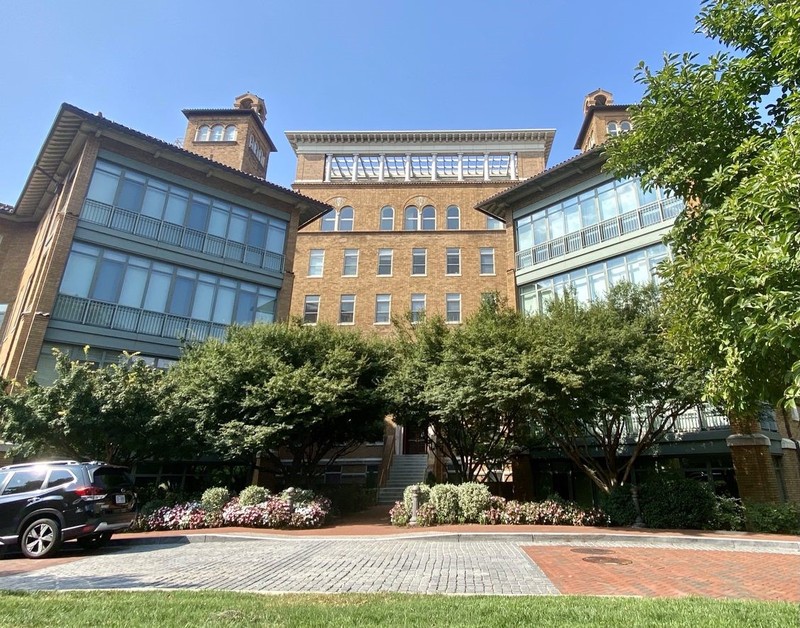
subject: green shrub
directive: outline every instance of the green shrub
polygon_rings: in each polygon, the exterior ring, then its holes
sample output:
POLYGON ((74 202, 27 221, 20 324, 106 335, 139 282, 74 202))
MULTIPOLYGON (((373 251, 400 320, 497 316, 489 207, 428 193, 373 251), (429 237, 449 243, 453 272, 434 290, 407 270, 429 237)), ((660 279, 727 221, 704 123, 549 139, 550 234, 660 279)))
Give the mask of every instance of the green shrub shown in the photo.
POLYGON ((491 499, 491 493, 486 485, 474 482, 469 482, 458 485, 458 498, 461 517, 464 521, 472 523, 477 522, 484 511, 489 508, 491 499))
POLYGON ((721 530, 745 530, 745 509, 740 499, 731 497, 715 496, 715 519, 714 528, 721 530))
POLYGON ((418 508, 417 514, 416 525, 423 527, 428 527, 436 525, 437 521, 437 513, 435 505, 431 502, 427 502, 418 508))
POLYGON ((403 503, 398 501, 395 504, 389 512, 390 520, 391 524, 395 526, 404 526, 408 525, 410 518, 410 514, 403 503))
POLYGON ((265 488, 260 486, 252 485, 242 489, 239 495, 239 504, 243 505, 243 506, 260 504, 266 502, 271 493, 265 488))
POLYGON ((631 493, 630 484, 620 485, 615 486, 609 494, 605 494, 600 500, 600 504, 603 510, 610 518, 612 526, 630 526, 636 521, 636 512, 631 493))
POLYGON ((659 474, 649 478, 640 488, 640 500, 645 526, 652 528, 685 529, 707 529, 715 527, 716 517, 716 499, 708 484, 673 474, 659 474))
POLYGON ((430 493, 430 502, 435 506, 438 522, 443 524, 456 523, 460 517, 459 502, 459 492, 456 486, 449 484, 439 484, 432 487, 430 493))
POLYGON ((747 502, 744 507, 747 527, 752 532, 800 534, 800 508, 797 504, 789 503, 778 504, 760 503, 753 503, 747 502))
POLYGON ((221 511, 227 502, 230 501, 231 496, 229 490, 223 487, 213 487, 206 490, 203 494, 200 501, 203 508, 209 512, 216 512, 221 511))
POLYGON ((403 498, 403 504, 410 514, 412 510, 412 501, 411 492, 413 487, 416 486, 419 488, 418 505, 419 506, 429 501, 431 488, 423 483, 407 486, 404 491, 403 498))

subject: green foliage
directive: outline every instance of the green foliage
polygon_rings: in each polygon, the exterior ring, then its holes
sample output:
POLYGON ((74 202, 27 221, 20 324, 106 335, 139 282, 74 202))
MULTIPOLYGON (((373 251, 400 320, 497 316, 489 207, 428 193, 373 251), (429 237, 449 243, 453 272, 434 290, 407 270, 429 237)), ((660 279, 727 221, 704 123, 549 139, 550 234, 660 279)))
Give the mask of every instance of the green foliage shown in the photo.
POLYGON ((286 484, 312 486, 320 461, 327 458, 329 465, 361 443, 381 437, 386 406, 380 386, 387 370, 387 348, 380 340, 326 325, 306 326, 291 322, 283 324, 257 325, 231 329, 225 342, 210 340, 190 350, 168 374, 175 387, 173 406, 193 422, 209 448, 226 457, 252 457, 260 454, 284 479, 286 484), (291 463, 284 466, 278 453, 281 448, 291 456, 291 463))
POLYGON ((239 495, 239 504, 243 505, 243 506, 260 504, 266 502, 271 493, 266 488, 255 485, 251 485, 242 490, 239 495))
POLYGON ((457 485, 447 484, 437 484, 431 488, 430 497, 431 503, 435 506, 438 523, 447 524, 457 523, 460 517, 459 496, 459 491, 457 485))
POLYGON ((600 501, 602 509, 609 515, 611 526, 630 526, 636 521, 636 510, 632 498, 629 484, 615 486, 609 493, 602 495, 600 501))
POLYGON ((465 522, 472 523, 478 522, 481 514, 490 506, 491 498, 491 493, 486 485, 474 482, 467 482, 457 486, 459 510, 462 518, 465 522))
POLYGON ((200 502, 204 510, 211 512, 220 512, 226 504, 230 501, 231 497, 230 491, 226 488, 222 487, 213 487, 206 490, 202 495, 200 502))
POLYGON ((65 354, 55 351, 57 378, 51 385, 40 385, 31 377, 22 388, 16 387, 12 394, 5 393, 6 386, 0 381, 0 414, 3 439, 16 444, 15 452, 28 456, 47 454, 78 459, 97 459, 124 464, 146 459, 163 459, 167 452, 172 456, 192 453, 194 449, 192 433, 185 421, 170 418, 165 410, 165 400, 170 392, 163 371, 151 367, 133 355, 124 355, 119 363, 99 368, 88 362, 72 361, 65 354))
POLYGON ((745 516, 748 530, 754 532, 792 534, 800 534, 800 506, 794 503, 773 504, 763 503, 745 503, 745 516))
POLYGON ((436 507, 433 503, 427 502, 419 507, 417 513, 416 524, 421 527, 428 527, 436 525, 438 519, 436 507))
POLYGON ((699 364, 708 370, 705 392, 709 400, 728 409, 737 429, 750 430, 760 400, 783 401, 792 406, 800 394, 800 260, 797 251, 800 222, 796 199, 800 196, 800 58, 800 5, 796 2, 760 2, 753 0, 716 0, 704 2, 697 28, 727 49, 702 63, 693 55, 666 55, 663 68, 655 72, 641 64, 637 80, 646 87, 642 103, 631 112, 634 130, 610 141, 608 166, 619 176, 640 176, 646 185, 658 185, 692 202, 689 209, 677 221, 670 237, 674 260, 663 267, 665 304, 672 314, 671 334, 680 342, 682 364, 699 364))
POLYGON ((726 530, 739 531, 745 529, 745 510, 741 500, 737 498, 715 495, 715 506, 714 523, 713 528, 720 530, 726 530))
POLYGON ((652 528, 683 529, 709 529, 715 527, 716 519, 716 499, 708 484, 680 476, 662 473, 650 477, 640 488, 640 500, 645 526, 652 528))
POLYGON ((410 513, 412 509, 412 490, 415 486, 419 489, 418 496, 418 506, 428 502, 430 498, 431 487, 423 483, 410 485, 404 489, 403 498, 403 505, 410 513))
POLYGON ((403 502, 396 502, 389 512, 390 521, 391 525, 403 527, 409 524, 410 518, 410 511, 408 510, 403 502))
POLYGON ((530 412, 531 430, 542 435, 580 467, 603 492, 609 492, 618 484, 624 484, 640 455, 654 445, 684 411, 700 400, 701 380, 697 371, 676 365, 675 349, 664 334, 665 319, 655 288, 621 284, 613 288, 606 299, 582 305, 569 293, 555 299, 545 313, 530 319, 529 346, 524 362, 529 385, 534 391, 535 402, 530 412))
POLYGON ((429 318, 413 327, 401 328, 391 375, 387 379, 386 388, 396 422, 416 428, 423 427, 432 431, 437 447, 433 452, 442 460, 449 459, 459 480, 474 480, 483 469, 502 467, 509 459, 520 428, 524 427, 533 392, 527 385, 523 364, 525 323, 521 315, 505 307, 485 302, 480 310, 459 327, 449 327, 438 317, 429 318))

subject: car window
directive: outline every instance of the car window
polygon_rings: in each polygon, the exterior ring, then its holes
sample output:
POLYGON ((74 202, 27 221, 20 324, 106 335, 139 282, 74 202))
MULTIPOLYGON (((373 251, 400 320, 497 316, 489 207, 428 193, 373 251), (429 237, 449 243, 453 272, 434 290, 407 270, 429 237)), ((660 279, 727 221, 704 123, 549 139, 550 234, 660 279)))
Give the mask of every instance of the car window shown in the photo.
POLYGON ((46 473, 46 469, 29 469, 15 471, 1 494, 7 495, 33 491, 38 490, 42 487, 46 473))
POLYGON ((12 472, 8 471, 0 471, 0 490, 2 489, 3 485, 10 474, 12 472))
POLYGON ((127 488, 133 486, 133 481, 130 475, 122 468, 106 467, 100 467, 94 471, 92 484, 99 488, 110 490, 121 488, 127 488))
POLYGON ((76 480, 75 476, 70 471, 63 469, 54 469, 50 471, 47 483, 47 488, 50 488, 68 484, 76 480))

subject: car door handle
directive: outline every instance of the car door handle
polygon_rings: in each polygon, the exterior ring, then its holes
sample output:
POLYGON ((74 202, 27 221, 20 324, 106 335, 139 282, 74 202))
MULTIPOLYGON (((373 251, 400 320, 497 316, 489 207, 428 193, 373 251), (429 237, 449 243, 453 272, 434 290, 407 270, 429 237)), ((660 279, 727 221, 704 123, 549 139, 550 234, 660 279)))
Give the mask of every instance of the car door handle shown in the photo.
POLYGON ((41 498, 39 497, 35 497, 27 500, 27 504, 28 502, 29 504, 37 502, 41 500, 41 498))

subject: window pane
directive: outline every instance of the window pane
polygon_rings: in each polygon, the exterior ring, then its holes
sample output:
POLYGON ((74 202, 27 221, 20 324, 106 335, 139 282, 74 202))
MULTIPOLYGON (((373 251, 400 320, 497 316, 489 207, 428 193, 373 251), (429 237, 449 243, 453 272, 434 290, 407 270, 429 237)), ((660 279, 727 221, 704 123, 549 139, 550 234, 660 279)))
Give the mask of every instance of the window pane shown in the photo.
POLYGON ((146 268, 137 267, 129 265, 126 270, 123 284, 119 299, 119 303, 125 306, 137 308, 141 307, 147 280, 148 272, 146 268))
POLYGON ((331 210, 322 217, 321 222, 321 231, 330 232, 335 230, 336 220, 336 210, 331 210))
POLYGON ((167 196, 166 187, 151 181, 148 185, 146 190, 141 213, 146 216, 161 220, 167 196))
POLYGON ((119 181, 119 176, 115 174, 105 172, 99 169, 95 169, 87 196, 87 198, 110 205, 113 205, 119 181))
POLYGON ((236 308, 235 322, 241 324, 253 323, 255 317, 255 313, 257 302, 257 298, 255 293, 251 292, 240 291, 236 308))
POLYGON ((461 319, 461 294, 446 294, 446 321, 450 323, 458 323, 461 319))
POLYGON ((262 217, 254 215, 250 221, 247 233, 247 245, 258 248, 264 248, 266 239, 267 229, 266 220, 262 217))
POLYGON ((15 471, 12 476, 8 481, 2 495, 10 495, 40 490, 45 479, 46 469, 37 469, 32 469, 15 471))
POLYGON ((184 219, 188 202, 188 196, 185 192, 171 189, 167 203, 164 219, 168 222, 181 225, 184 223, 184 219))
POLYGON ((455 275, 460 274, 460 249, 454 248, 448 248, 446 251, 446 274, 451 275, 455 275))
POLYGON ((519 250, 525 250, 533 247, 533 227, 531 221, 521 221, 517 223, 517 241, 519 250))
POLYGON ((358 259, 359 253, 358 249, 345 249, 343 260, 343 276, 356 276, 358 271, 358 259))
POLYGON ((480 251, 480 273, 486 275, 492 275, 495 273, 494 260, 494 248, 482 248, 480 251))
POLYGON ((487 229, 492 230, 500 230, 504 228, 504 222, 494 217, 488 216, 487 219, 487 229))
POLYGON ((275 319, 275 310, 277 302, 277 291, 266 289, 260 289, 258 297, 255 318, 255 322, 273 323, 275 319))
POLYGON ((230 324, 232 320, 234 300, 235 300, 235 293, 234 289, 225 287, 218 287, 214 307, 213 322, 223 324, 230 324))
POLYGON ((564 209, 566 233, 573 233, 579 231, 581 227, 580 220, 580 213, 576 198, 572 198, 564 203, 564 209))
POLYGON ((247 227, 247 214, 240 210, 235 210, 230 217, 228 228, 228 239, 234 242, 244 243, 247 227))
POLYGON ((339 324, 349 324, 354 322, 355 295, 342 295, 340 299, 340 305, 339 324))
POLYGON ((426 249, 412 249, 412 275, 422 275, 426 274, 426 249))
POLYGON ((435 209, 431 206, 427 206, 423 208, 422 215, 422 230, 435 230, 436 226, 435 209))
POLYGON ((144 178, 132 173, 126 173, 123 179, 117 203, 118 206, 124 209, 135 212, 139 212, 143 201, 145 188, 144 182, 144 178))
POLYGON ((390 249, 380 249, 378 252, 378 267, 377 274, 380 275, 387 276, 392 274, 392 269, 393 251, 390 249))
POLYGON ((315 324, 318 320, 320 296, 316 295, 307 295, 305 298, 303 319, 305 324, 315 324))
POLYGON ((452 230, 456 230, 460 229, 460 209, 456 206, 450 206, 447 210, 447 229, 452 230))
POLYGON ((620 209, 620 213, 636 210, 639 206, 639 202, 637 186, 634 182, 630 181, 617 186, 617 192, 620 209))
POLYGON ((192 229, 198 231, 206 231, 209 211, 210 211, 210 198, 195 194, 192 199, 187 222, 187 226, 192 229))
POLYGON ((578 197, 582 220, 582 222, 584 227, 596 224, 598 221, 596 203, 594 192, 588 192, 578 197))
POLYGON ((164 272, 157 272, 153 271, 149 279, 145 301, 145 309, 157 312, 166 312, 166 301, 169 291, 172 275, 164 272))
POLYGON ((284 250, 287 225, 284 221, 274 219, 270 219, 266 247, 267 250, 274 253, 283 254, 284 250))
POLYGON ((309 259, 308 276, 315 277, 323 276, 324 268, 324 249, 312 249, 309 253, 309 259))
POLYGON ((224 129, 222 125, 214 125, 211 130, 211 141, 222 141, 224 132, 224 129))
POLYGON ((175 280, 169 307, 168 312, 175 315, 188 317, 191 310, 192 299, 195 289, 195 280, 187 277, 178 276, 175 280))
POLYGON ((196 286, 191 315, 192 318, 205 321, 211 321, 211 310, 213 302, 215 287, 214 283, 199 281, 196 286))
POLYGON ((224 137, 224 141, 236 141, 236 128, 234 125, 230 125, 225 128, 224 137))
POLYGON ((394 211, 392 207, 388 206, 382 208, 381 212, 380 223, 380 230, 384 230, 389 231, 393 230, 394 222, 394 211))
POLYGON ((390 323, 391 296, 387 294, 380 294, 376 296, 375 323, 390 323))
POLYGON ((113 260, 103 259, 100 263, 92 293, 92 298, 98 300, 112 303, 116 303, 121 285, 125 266, 122 262, 113 260))
POLYGON ((222 238, 226 237, 228 226, 229 212, 222 208, 216 206, 216 203, 211 213, 208 230, 209 234, 222 238))
POLYGON ((598 200, 600 211, 601 220, 607 220, 616 217, 618 214, 618 209, 615 191, 613 187, 614 183, 610 183, 598 188, 598 200))
POLYGON ((353 229, 354 211, 352 207, 343 207, 339 213, 339 218, 338 231, 352 231, 353 229))
POLYGON ((69 256, 59 292, 67 295, 79 297, 88 298, 89 292, 97 261, 96 257, 72 251, 69 256))
POLYGON ((404 229, 413 231, 418 229, 418 212, 417 208, 413 206, 410 206, 405 209, 405 216, 404 229))

